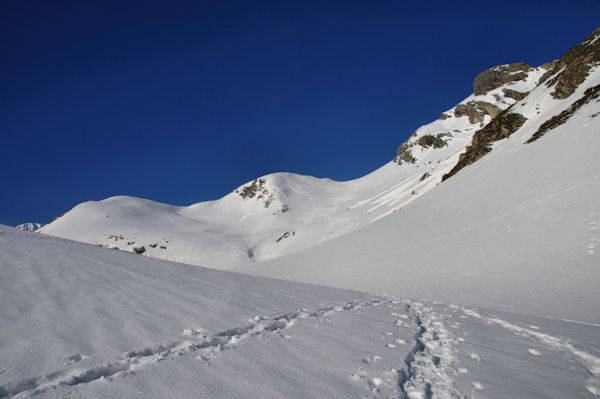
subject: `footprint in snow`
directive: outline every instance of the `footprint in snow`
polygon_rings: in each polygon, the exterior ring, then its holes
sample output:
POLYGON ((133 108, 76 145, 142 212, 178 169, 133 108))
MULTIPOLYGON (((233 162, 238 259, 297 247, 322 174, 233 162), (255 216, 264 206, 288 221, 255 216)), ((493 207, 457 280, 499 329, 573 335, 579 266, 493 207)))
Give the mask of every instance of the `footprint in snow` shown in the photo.
POLYGON ((381 378, 377 377, 372 377, 369 382, 369 386, 370 384, 374 389, 383 383, 383 381, 381 378))
POLYGON ((366 357, 362 359, 362 362, 365 364, 369 364, 374 363, 382 359, 382 357, 377 355, 376 355, 372 357, 366 357))
POLYGON ((528 348, 528 352, 532 355, 536 356, 540 356, 541 354, 542 353, 538 351, 538 350, 530 348, 528 348))
POLYGON ((471 384, 474 389, 479 391, 484 390, 484 385, 479 382, 473 381, 471 384))
POLYGON ((363 368, 360 367, 356 369, 355 374, 354 372, 350 378, 355 381, 366 378, 367 377, 367 373, 366 372, 363 368))

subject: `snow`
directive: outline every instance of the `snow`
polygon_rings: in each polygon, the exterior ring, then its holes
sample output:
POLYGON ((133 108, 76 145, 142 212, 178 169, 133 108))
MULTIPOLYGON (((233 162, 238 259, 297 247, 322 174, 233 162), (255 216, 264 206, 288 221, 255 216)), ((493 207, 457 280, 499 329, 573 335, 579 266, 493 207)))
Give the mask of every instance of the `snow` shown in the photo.
POLYGON ((417 130, 407 143, 417 161, 413 164, 389 163, 361 179, 343 182, 277 172, 245 184, 220 200, 179 207, 131 197, 115 197, 81 204, 41 230, 41 234, 0 225, 0 397, 279 398, 285 397, 324 398, 598 397, 600 392, 600 255, 596 249, 600 241, 600 122, 598 101, 585 104, 566 121, 531 144, 525 144, 540 125, 581 97, 587 88, 600 84, 600 71, 596 67, 569 98, 557 100, 550 95, 554 88, 536 84, 545 69, 532 69, 526 79, 462 101, 487 101, 528 118, 521 128, 507 139, 496 142, 488 154, 441 184, 441 177, 452 168, 480 125, 470 123, 467 117, 440 119, 417 130), (416 145, 419 137, 451 132, 445 147, 434 149, 416 145), (501 94, 504 87, 531 93, 518 102, 501 94), (144 246, 142 256, 130 252, 144 246))
MULTIPOLYGON (((144 256, 227 270, 275 258, 311 247, 347 234, 398 211, 424 195, 442 181, 442 177, 454 166, 480 124, 471 124, 468 117, 455 118, 453 108, 445 112, 450 118, 437 120, 418 129, 408 141, 417 163, 400 165, 390 162, 368 175, 352 181, 340 182, 289 173, 274 173, 244 184, 220 200, 199 203, 184 207, 174 206, 138 198, 120 196, 80 204, 39 231, 43 233, 132 252, 135 247, 145 249, 144 256), (426 148, 417 144, 419 137, 447 133, 447 145, 441 148, 426 148), (244 189, 254 185, 257 189, 253 197, 243 198, 244 189)), ((516 100, 504 96, 502 89, 509 86, 519 91, 530 91, 545 69, 538 68, 529 72, 526 79, 496 89, 482 96, 471 95, 459 104, 465 104, 470 101, 486 101, 504 110, 516 100)), ((486 116, 485 123, 491 118, 486 116)))
POLYGON ((472 396, 479 391, 490 397, 589 397, 599 390, 600 356, 597 345, 600 334, 599 326, 471 307, 412 300, 255 277, 163 261, 4 227, 0 229, 1 290, 0 327, 0 397, 81 398, 93 397, 264 398, 299 397, 374 397, 443 398, 472 396))
MULTIPOLYGON (((566 122, 531 144, 523 144, 542 123, 578 99, 586 88, 600 83, 600 73, 596 69, 574 94, 566 100, 555 100, 548 113, 532 114, 520 130, 507 139, 496 143, 492 151, 477 162, 391 215, 344 236, 280 258, 235 269, 247 273, 372 292, 378 292, 486 307, 550 317, 596 323, 600 322, 600 292, 597 288, 600 277, 600 259, 596 246, 600 238, 596 227, 600 220, 600 158, 596 155, 600 144, 600 118, 590 116, 600 110, 597 101, 585 105, 566 122)), ((542 85, 514 107, 519 110, 520 104, 549 102, 551 88, 542 85)))

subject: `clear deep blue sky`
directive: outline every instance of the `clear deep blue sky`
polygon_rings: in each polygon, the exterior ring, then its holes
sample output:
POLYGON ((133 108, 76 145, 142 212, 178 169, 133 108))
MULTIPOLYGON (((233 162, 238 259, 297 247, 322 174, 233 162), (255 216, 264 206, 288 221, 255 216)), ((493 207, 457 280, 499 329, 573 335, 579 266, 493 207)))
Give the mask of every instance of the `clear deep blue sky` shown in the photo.
POLYGON ((179 205, 217 199, 248 180, 272 172, 287 171, 342 180, 360 177, 386 163, 414 129, 431 121, 471 93, 473 76, 496 64, 524 61, 535 66, 559 57, 567 49, 586 38, 600 21, 599 0, 504 2, 298 1, 131 2, 125 1, 16 1, 0 2, 0 223, 12 225, 29 221, 45 223, 80 202, 118 195, 131 195, 179 205))

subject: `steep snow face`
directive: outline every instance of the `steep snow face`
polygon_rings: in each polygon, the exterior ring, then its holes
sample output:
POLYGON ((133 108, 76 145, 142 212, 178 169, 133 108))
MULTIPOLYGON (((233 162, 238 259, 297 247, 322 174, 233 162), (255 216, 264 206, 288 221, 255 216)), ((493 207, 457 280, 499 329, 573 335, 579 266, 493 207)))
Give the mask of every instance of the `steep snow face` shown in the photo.
POLYGON ((41 229, 43 233, 137 253, 147 256, 185 263, 228 269, 270 259, 301 250, 344 235, 398 211, 439 184, 443 175, 455 165, 459 155, 470 142, 475 131, 488 123, 497 112, 505 109, 515 102, 515 92, 526 93, 532 89, 546 69, 536 68, 525 72, 523 80, 510 82, 484 94, 470 96, 455 107, 445 112, 440 119, 418 129, 401 148, 395 159, 367 176, 352 181, 340 182, 289 173, 275 173, 258 178, 241 186, 219 200, 199 203, 185 207, 172 206, 132 197, 116 197, 83 203, 41 229))
POLYGON ((238 269, 249 273, 376 292, 386 292, 418 297, 596 323, 600 322, 600 291, 597 286, 600 281, 600 159, 600 102, 596 98, 584 103, 560 124, 535 141, 526 143, 541 125, 586 96, 586 92, 600 84, 600 68, 593 65, 587 77, 567 99, 553 98, 554 85, 540 84, 525 98, 515 103, 509 112, 518 112, 528 118, 520 128, 507 138, 494 142, 491 151, 474 164, 461 169, 457 174, 394 214, 338 239, 274 260, 238 269))

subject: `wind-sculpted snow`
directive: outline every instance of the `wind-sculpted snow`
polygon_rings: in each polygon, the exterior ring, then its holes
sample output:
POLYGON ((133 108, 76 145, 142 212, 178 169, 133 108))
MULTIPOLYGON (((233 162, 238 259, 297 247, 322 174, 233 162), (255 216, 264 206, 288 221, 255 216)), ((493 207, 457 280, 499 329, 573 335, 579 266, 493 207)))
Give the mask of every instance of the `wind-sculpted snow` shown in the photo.
MULTIPOLYGON (((111 378, 117 376, 124 376, 131 372, 138 371, 145 366, 164 360, 175 359, 182 356, 198 352, 201 359, 208 361, 224 351, 236 348, 246 339, 267 334, 274 334, 293 327, 297 321, 305 319, 320 319, 336 312, 352 311, 376 305, 382 302, 383 298, 374 298, 365 302, 353 301, 343 305, 322 307, 313 311, 301 309, 288 313, 279 314, 272 316, 256 317, 241 326, 218 332, 210 336, 202 335, 197 331, 189 329, 184 331, 181 339, 137 350, 130 351, 111 362, 87 369, 81 369, 76 365, 72 368, 54 372, 38 377, 32 377, 22 380, 5 384, 0 386, 0 398, 17 395, 22 396, 35 395, 62 387, 74 386, 111 378)), ((74 357, 76 362, 82 359, 81 354, 74 357)))

